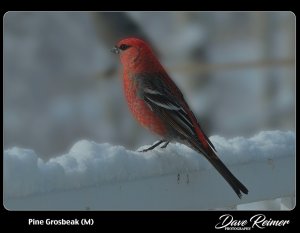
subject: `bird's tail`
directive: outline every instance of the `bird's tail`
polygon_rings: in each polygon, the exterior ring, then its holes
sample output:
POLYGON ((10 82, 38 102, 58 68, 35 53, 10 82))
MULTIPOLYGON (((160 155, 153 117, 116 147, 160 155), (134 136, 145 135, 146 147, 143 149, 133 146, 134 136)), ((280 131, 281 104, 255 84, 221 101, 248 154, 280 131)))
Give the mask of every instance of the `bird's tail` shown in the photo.
POLYGON ((218 157, 215 151, 208 145, 208 149, 204 151, 202 147, 196 143, 192 143, 192 146, 198 151, 206 157, 209 161, 225 179, 233 189, 240 199, 242 196, 241 192, 245 194, 248 194, 248 189, 234 176, 224 164, 218 157))

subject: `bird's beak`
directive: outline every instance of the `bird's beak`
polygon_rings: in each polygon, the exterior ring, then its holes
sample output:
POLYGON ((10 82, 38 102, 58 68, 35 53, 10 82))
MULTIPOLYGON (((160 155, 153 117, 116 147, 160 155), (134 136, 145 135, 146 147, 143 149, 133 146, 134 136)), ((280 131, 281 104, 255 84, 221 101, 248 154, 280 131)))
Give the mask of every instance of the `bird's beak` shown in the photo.
POLYGON ((119 48, 116 46, 114 46, 111 50, 112 53, 119 54, 120 52, 119 48))

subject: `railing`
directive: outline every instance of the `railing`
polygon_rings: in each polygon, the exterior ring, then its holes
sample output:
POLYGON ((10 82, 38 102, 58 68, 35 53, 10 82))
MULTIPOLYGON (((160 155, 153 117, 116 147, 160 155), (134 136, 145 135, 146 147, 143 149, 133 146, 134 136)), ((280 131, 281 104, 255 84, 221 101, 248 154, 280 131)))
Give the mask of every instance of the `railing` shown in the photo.
POLYGON ((31 151, 27 151, 25 157, 21 149, 6 150, 4 154, 4 204, 6 208, 13 210, 187 210, 242 209, 292 209, 295 204, 295 133, 289 132, 272 131, 274 132, 263 132, 249 139, 241 138, 227 140, 219 137, 211 137, 223 161, 228 167, 249 190, 249 194, 239 199, 227 183, 207 162, 190 149, 176 144, 170 144, 166 150, 160 149, 144 154, 128 151, 121 147, 114 147, 108 144, 98 144, 86 141, 82 141, 75 144, 68 154, 44 163, 31 151), (31 168, 35 174, 41 177, 32 183, 31 168), (255 204, 247 204, 264 200, 268 201, 255 204), (19 171, 19 176, 13 176, 19 171), (12 170, 19 166, 19 170, 12 170), (21 190, 27 187, 27 191, 21 190), (241 153, 239 157, 235 155, 241 153), (35 183, 37 187, 33 187, 35 183))

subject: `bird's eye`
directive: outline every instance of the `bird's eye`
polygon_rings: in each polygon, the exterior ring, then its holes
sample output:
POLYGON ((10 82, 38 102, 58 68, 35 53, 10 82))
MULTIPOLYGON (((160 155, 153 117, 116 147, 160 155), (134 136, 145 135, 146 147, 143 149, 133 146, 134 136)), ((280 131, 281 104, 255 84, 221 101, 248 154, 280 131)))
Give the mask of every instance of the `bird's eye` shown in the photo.
POLYGON ((130 47, 132 47, 130 45, 122 44, 119 46, 119 49, 124 51, 125 50, 129 48, 130 47))

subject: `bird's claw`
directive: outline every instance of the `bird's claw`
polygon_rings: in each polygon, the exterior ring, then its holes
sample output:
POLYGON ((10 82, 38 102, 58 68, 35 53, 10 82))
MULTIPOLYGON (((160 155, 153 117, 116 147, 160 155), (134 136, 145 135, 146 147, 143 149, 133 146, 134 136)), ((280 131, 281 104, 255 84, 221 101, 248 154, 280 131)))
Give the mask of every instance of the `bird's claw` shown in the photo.
POLYGON ((167 141, 164 143, 165 144, 160 147, 162 148, 166 148, 169 143, 169 141, 167 141))
POLYGON ((165 148, 169 143, 169 141, 161 140, 159 141, 148 148, 138 151, 139 152, 146 152, 150 150, 152 150, 158 146, 162 143, 164 142, 164 145, 160 148, 165 148))

